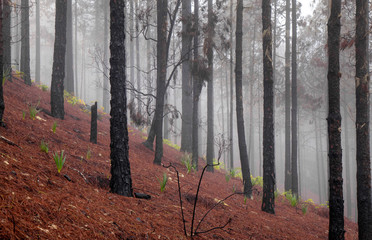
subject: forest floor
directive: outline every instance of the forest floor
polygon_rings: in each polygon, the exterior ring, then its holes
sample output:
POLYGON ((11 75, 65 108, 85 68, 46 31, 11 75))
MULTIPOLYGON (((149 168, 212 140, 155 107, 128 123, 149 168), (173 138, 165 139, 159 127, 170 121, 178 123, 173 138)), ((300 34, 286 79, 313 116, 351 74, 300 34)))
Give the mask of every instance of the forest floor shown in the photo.
MULTIPOLYGON (((65 120, 54 119, 44 111, 40 111, 34 120, 29 117, 30 106, 50 110, 50 93, 35 86, 26 86, 20 78, 14 78, 13 82, 7 81, 4 87, 5 108, 4 119, 7 128, 0 128, 2 139, 0 139, 0 239, 187 239, 184 234, 176 174, 174 170, 153 164, 154 153, 142 144, 147 135, 129 126, 129 155, 134 192, 139 192, 151 195, 151 200, 123 197, 109 192, 110 164, 110 152, 109 115, 104 115, 98 123, 98 144, 89 143, 90 129, 90 116, 79 104, 73 105, 65 101, 65 120), (59 174, 52 155, 63 150, 67 160, 59 174), (160 192, 159 180, 165 172, 169 177, 164 192, 160 192), (45 153, 40 150, 41 141, 48 142, 49 152, 45 153), (57 124, 56 133, 51 130, 55 121, 57 124)), ((302 212, 301 207, 291 207, 289 201, 280 194, 276 201, 275 216, 261 211, 262 189, 256 185, 253 198, 245 201, 243 195, 234 195, 213 209, 200 225, 198 231, 202 232, 228 223, 226 227, 197 235, 196 239, 328 239, 328 209, 310 204, 306 213, 302 212)), ((207 210, 233 192, 242 190, 242 181, 236 177, 226 182, 225 172, 219 170, 214 173, 205 173, 201 186, 196 211, 194 229, 207 210)), ((184 213, 188 236, 191 226, 193 203, 201 171, 187 173, 187 169, 181 162, 182 153, 165 144, 163 164, 172 163, 179 171, 184 213)), ((346 239, 357 239, 357 225, 345 218, 346 239)), ((199 170, 204 166, 202 161, 199 170)))

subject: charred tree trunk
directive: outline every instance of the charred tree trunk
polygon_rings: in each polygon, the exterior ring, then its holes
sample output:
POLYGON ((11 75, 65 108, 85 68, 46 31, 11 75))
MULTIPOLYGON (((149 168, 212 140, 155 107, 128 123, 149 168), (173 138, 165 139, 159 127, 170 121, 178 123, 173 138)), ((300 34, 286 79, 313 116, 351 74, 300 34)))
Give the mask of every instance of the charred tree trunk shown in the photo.
POLYGON ((341 131, 340 97, 340 72, 339 59, 340 31, 341 27, 340 23, 341 11, 341 0, 336 0, 332 1, 331 14, 328 23, 328 50, 329 54, 328 75, 328 101, 329 111, 327 120, 328 124, 328 142, 329 169, 330 173, 329 182, 329 188, 330 192, 329 197, 329 239, 344 239, 344 209, 343 190, 342 167, 341 131))
POLYGON ((157 94, 155 116, 154 115, 155 124, 156 146, 155 153, 154 164, 160 165, 163 154, 163 119, 164 103, 165 87, 165 83, 167 71, 167 12, 168 0, 157 0, 157 17, 158 21, 157 28, 157 64, 157 94))
MULTIPOLYGON (((191 0, 183 0, 182 5, 182 57, 184 60, 182 64, 182 118, 181 141, 181 151, 188 152, 192 151, 192 127, 193 95, 193 85, 191 71, 191 55, 192 33, 195 29, 191 29, 192 22, 191 15, 191 0)), ((195 19, 197 18, 195 11, 194 13, 195 20, 194 18, 196 29, 198 23, 195 19)))
POLYGON ((95 102, 95 104, 91 106, 91 125, 90 138, 90 142, 96 144, 97 144, 97 102, 95 102))
POLYGON ((125 43, 125 34, 124 23, 125 19, 124 12, 125 5, 124 0, 110 0, 110 33, 111 37, 110 44, 110 50, 111 54, 110 63, 111 106, 110 117, 110 136, 111 140, 110 147, 111 151, 110 155, 111 161, 111 173, 110 188, 111 192, 129 197, 133 196, 132 182, 130 168, 130 163, 128 158, 129 154, 128 137, 127 114, 126 80, 125 68, 126 66, 125 43))
POLYGON ((299 190, 298 181, 298 168, 297 166, 298 162, 297 145, 298 145, 297 141, 298 136, 297 129, 297 51, 297 25, 296 4, 296 0, 292 0, 292 119, 292 123, 291 127, 292 131, 292 141, 291 162, 291 166, 292 182, 291 180, 292 188, 292 193, 298 197, 299 190))
MULTIPOLYGON (((10 81, 12 81, 11 74, 12 76, 11 59, 11 39, 12 41, 11 32, 11 8, 10 3, 8 0, 4 0, 6 1, 3 1, 3 20, 2 24, 3 42, 3 71, 4 69, 3 74, 7 75, 2 77, 4 77, 10 81)), ((36 40, 38 36, 37 34, 36 38, 36 40)))
POLYGON ((57 118, 64 119, 64 88, 65 66, 66 42, 66 18, 67 4, 67 0, 56 0, 56 9, 55 32, 54 54, 53 59, 53 67, 51 89, 51 113, 53 117, 57 118))
POLYGON ((291 149, 290 138, 291 140, 290 131, 290 88, 291 90, 290 81, 290 0, 286 0, 286 19, 285 30, 286 28, 285 35, 285 176, 285 191, 289 191, 292 187, 291 178, 291 149))
MULTIPOLYGON (((0 69, 3 69, 3 9, 1 8, 2 4, 2 0, 0 0, 0 41, 0 69)), ((2 84, 0 84, 0 126, 4 126, 4 121, 3 117, 5 106, 3 94, 3 89, 4 85, 2 84)), ((3 71, 0 71, 0 79, 3 79, 3 71)))
POLYGON ((73 55, 73 39, 72 12, 72 0, 67 0, 67 6, 66 27, 66 52, 65 71, 65 75, 64 84, 66 91, 70 93, 74 93, 75 89, 74 88, 74 75, 73 62, 74 64, 73 55))
POLYGON ((369 74, 369 56, 368 52, 369 30, 369 22, 368 18, 369 14, 369 5, 367 0, 356 0, 356 35, 355 44, 356 66, 355 86, 356 88, 356 142, 357 178, 357 195, 359 239, 370 239, 372 235, 371 184, 370 142, 369 125, 370 116, 369 109, 370 104, 369 95, 369 83, 370 79, 369 74))
MULTIPOLYGON (((213 165, 214 151, 214 105, 213 101, 214 101, 213 93, 214 89, 213 84, 214 79, 213 78, 213 47, 214 43, 213 39, 214 33, 214 20, 212 0, 208 0, 208 30, 207 34, 208 34, 206 41, 207 48, 208 70, 208 76, 207 99, 207 149, 206 156, 207 164, 213 165)), ((207 171, 211 172, 215 171, 213 166, 208 166, 207 171)))
POLYGON ((251 174, 250 173, 249 162, 246 143, 245 137, 245 133, 243 111, 242 74, 242 51, 243 21, 243 0, 237 0, 237 8, 236 29, 236 63, 235 72, 236 94, 236 103, 237 125, 238 139, 239 145, 240 159, 243 178, 244 191, 244 195, 249 198, 251 197, 252 193, 252 183, 250 178, 251 174))
POLYGON ((21 14, 22 18, 21 27, 21 62, 20 71, 24 73, 23 74, 24 83, 28 85, 31 85, 30 67, 30 47, 29 18, 29 0, 22 0, 21 3, 21 14))
POLYGON ((271 12, 271 0, 262 0, 262 24, 263 52, 264 98, 264 112, 263 135, 263 189, 262 210, 275 215, 275 199, 274 195, 276 179, 275 174, 275 152, 274 148, 275 144, 274 139, 274 93, 273 89, 274 85, 273 79, 272 56, 272 35, 271 12))

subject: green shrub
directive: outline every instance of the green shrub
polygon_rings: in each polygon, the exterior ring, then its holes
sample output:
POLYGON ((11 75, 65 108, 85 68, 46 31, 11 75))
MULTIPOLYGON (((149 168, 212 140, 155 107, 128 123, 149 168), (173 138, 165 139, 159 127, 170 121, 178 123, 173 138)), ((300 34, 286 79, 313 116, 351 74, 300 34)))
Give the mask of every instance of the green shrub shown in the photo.
POLYGON ((180 150, 180 146, 178 146, 178 145, 171 142, 171 141, 167 139, 163 139, 163 143, 177 150, 180 150))
POLYGON ((292 207, 296 207, 298 204, 298 199, 296 195, 291 193, 293 192, 290 189, 289 191, 282 193, 286 196, 285 197, 289 202, 292 207))
POLYGON ((227 183, 228 183, 231 178, 231 175, 229 173, 225 175, 225 179, 227 183))
POLYGON ((159 177, 158 179, 160 186, 160 190, 162 193, 165 189, 166 183, 167 185, 168 177, 166 173, 163 173, 163 177, 160 181, 159 177))
POLYGON ((253 177, 251 174, 251 181, 253 186, 258 186, 263 187, 263 178, 261 176, 253 177))
POLYGON ((36 116, 41 110, 38 109, 39 102, 38 101, 37 105, 30 105, 29 108, 29 115, 32 120, 35 120, 36 116))
POLYGON ((308 209, 308 205, 306 204, 302 204, 302 208, 300 209, 302 209, 302 213, 305 215, 306 214, 308 209))
POLYGON ((59 174, 65 162, 65 158, 67 157, 63 156, 64 152, 64 150, 62 150, 60 155, 59 156, 57 152, 56 151, 53 155, 54 160, 57 167, 58 172, 59 174))
POLYGON ((25 120, 26 112, 24 111, 22 111, 22 120, 25 120))
POLYGON ((92 153, 89 147, 88 148, 86 155, 86 159, 89 160, 91 157, 92 153))
POLYGON ((195 170, 195 168, 192 164, 192 154, 185 152, 182 156, 181 161, 185 166, 187 169, 187 173, 189 173, 192 169, 195 170))
POLYGON ((57 126, 57 122, 55 120, 52 126, 52 130, 54 134, 56 131, 57 126))
POLYGON ((47 90, 48 92, 48 86, 43 84, 41 85, 40 86, 42 91, 46 92, 47 90))
POLYGON ((45 143, 43 139, 41 142, 40 148, 42 152, 48 153, 49 149, 48 147, 48 143, 46 141, 45 143))

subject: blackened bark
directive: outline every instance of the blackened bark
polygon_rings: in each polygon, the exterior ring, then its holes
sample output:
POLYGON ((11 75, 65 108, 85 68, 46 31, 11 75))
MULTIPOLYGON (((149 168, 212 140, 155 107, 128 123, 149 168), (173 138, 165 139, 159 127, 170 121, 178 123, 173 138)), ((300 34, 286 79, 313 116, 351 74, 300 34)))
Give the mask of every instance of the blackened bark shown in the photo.
POLYGON ((292 193, 298 197, 299 190, 298 177, 298 166, 297 168, 298 161, 297 150, 298 152, 297 145, 297 105, 297 27, 296 4, 296 0, 292 0, 292 120, 292 126, 291 124, 292 135, 291 144, 292 142, 291 161, 291 166, 292 182, 291 180, 292 188, 292 193))
POLYGON ((95 102, 95 104, 91 106, 91 125, 90 138, 90 142, 96 144, 97 144, 97 102, 95 102))
POLYGON ((285 32, 285 191, 289 191, 292 187, 291 178, 291 159, 290 128, 290 0, 286 0, 286 22, 285 27, 286 31, 285 32))
MULTIPOLYGON (((0 69, 3 69, 3 29, 3 9, 1 8, 2 4, 2 0, 0 0, 0 40, 0 69)), ((4 86, 1 81, 0 88, 0 125, 3 126, 4 124, 3 117, 5 106, 3 95, 3 88, 4 86)), ((0 71, 0 79, 3 79, 3 71, 0 71)))
MULTIPOLYGON (((199 77, 198 74, 194 74, 193 79, 193 114, 192 137, 192 164, 197 171, 198 167, 199 147, 198 149, 199 141, 198 137, 199 121, 198 110, 199 103, 199 99, 201 92, 203 86, 202 81, 199 77)), ((199 58, 198 52, 199 38, 199 0, 194 0, 194 22, 196 23, 194 29, 195 33, 194 38, 194 48, 193 50, 195 68, 193 69, 197 69, 199 58)))
POLYGON ((74 75, 73 62, 74 64, 73 55, 73 36, 72 31, 73 33, 72 20, 72 0, 67 0, 67 6, 66 27, 66 54, 65 69, 65 73, 64 84, 66 91, 70 93, 74 93, 75 89, 74 88, 74 75))
POLYGON ((356 37, 355 41, 356 67, 355 88, 356 86, 356 142, 357 178, 357 195, 358 217, 358 223, 359 239, 370 239, 372 235, 371 187, 370 158, 369 121, 369 109, 370 105, 369 96, 369 83, 370 79, 369 74, 369 56, 368 52, 369 30, 369 22, 368 18, 369 14, 369 5, 367 0, 356 0, 356 37))
POLYGON ((328 99, 329 111, 327 120, 328 124, 328 143, 329 170, 330 174, 329 181, 329 239, 344 239, 344 210, 343 189, 342 166, 341 132, 340 96, 340 70, 339 61, 340 31, 341 27, 340 23, 341 11, 341 0, 332 1, 331 14, 328 23, 328 50, 329 54, 328 75, 328 99))
POLYGON ((3 74, 7 74, 8 75, 4 77, 11 81, 12 81, 11 74, 12 73, 11 66, 11 38, 12 40, 11 33, 11 8, 10 3, 8 0, 4 0, 6 1, 3 1, 3 20, 2 24, 3 42, 3 67, 4 71, 3 74))
POLYGON ((57 118, 64 119, 64 88, 65 66, 66 40, 66 18, 67 4, 67 0, 57 0, 56 3, 55 36, 54 50, 53 63, 53 67, 51 89, 51 112, 52 116, 57 118))
POLYGON ((124 12, 125 5, 124 0, 110 0, 110 33, 111 37, 110 44, 110 50, 111 54, 110 63, 111 104, 110 117, 110 137, 111 141, 110 146, 111 151, 110 155, 111 161, 111 173, 110 188, 111 192, 121 195, 129 197, 133 196, 132 182, 130 169, 129 154, 127 116, 126 76, 125 70, 126 66, 125 43, 125 34, 124 23, 125 19, 124 12))
POLYGON ((214 82, 213 75, 213 47, 214 43, 213 39, 214 31, 214 24, 215 26, 214 20, 212 0, 208 0, 208 30, 207 34, 208 34, 206 41, 207 48, 208 70, 208 75, 207 98, 207 145, 206 158, 208 166, 206 171, 213 172, 214 170, 213 164, 214 152, 214 113, 213 80, 214 82))
POLYGON ((243 112, 243 104, 242 81, 242 38, 243 34, 242 30, 243 20, 243 0, 238 0, 237 3, 236 34, 236 65, 235 70, 236 92, 236 103, 237 125, 238 139, 239 145, 240 159, 243 178, 244 190, 244 195, 250 198, 252 193, 252 183, 250 177, 250 173, 249 162, 246 143, 245 136, 245 130, 243 112))
MULTIPOLYGON (((182 0, 182 57, 184 60, 182 64, 182 117, 181 140, 181 151, 188 152, 192 151, 192 122, 193 100, 192 102, 193 94, 193 85, 191 73, 191 53, 192 33, 191 24, 192 26, 191 11, 191 0, 182 0)), ((196 25, 199 24, 195 20, 196 25)), ((196 15, 194 11, 194 17, 196 15)))
POLYGON ((262 210, 269 213, 275 214, 275 199, 274 195, 276 178, 275 177, 274 130, 274 99, 273 84, 272 51, 271 4, 271 0, 262 0, 262 24, 263 50, 264 92, 264 112, 263 135, 263 191, 262 210))
POLYGON ((156 143, 154 163, 160 165, 163 154, 163 114, 164 104, 165 84, 167 69, 167 12, 168 0, 157 0, 157 20, 158 18, 157 33, 158 38, 157 45, 157 96, 156 100, 155 121, 155 126, 156 143))
POLYGON ((28 85, 31 85, 30 67, 30 43, 29 22, 29 0, 22 0, 21 3, 21 16, 22 20, 21 27, 21 62, 20 71, 24 73, 23 74, 24 83, 28 85))
POLYGON ((36 41, 36 53, 35 74, 35 80, 37 84, 40 84, 40 68, 41 60, 40 56, 41 52, 40 43, 40 33, 41 35, 40 28, 40 0, 36 0, 35 5, 36 3, 36 37, 35 35, 36 41))

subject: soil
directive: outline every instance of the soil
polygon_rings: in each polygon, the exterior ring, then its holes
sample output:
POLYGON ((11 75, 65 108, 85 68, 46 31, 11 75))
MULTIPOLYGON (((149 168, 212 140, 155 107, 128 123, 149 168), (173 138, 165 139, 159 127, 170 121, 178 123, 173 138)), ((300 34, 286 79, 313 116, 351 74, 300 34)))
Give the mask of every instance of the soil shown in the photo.
MULTIPOLYGON (((90 127, 90 116, 80 104, 73 105, 65 101, 65 120, 59 120, 47 115, 50 108, 50 92, 42 90, 35 86, 26 86, 21 79, 14 78, 13 82, 7 81, 4 87, 5 108, 4 119, 7 128, 0 128, 0 135, 5 138, 0 139, 0 239, 189 239, 194 199, 199 179, 202 171, 187 173, 187 169, 181 162, 182 153, 164 144, 164 152, 163 165, 173 164, 179 171, 184 214, 188 237, 185 237, 181 213, 176 172, 153 164, 154 153, 142 144, 147 134, 129 126, 130 161, 134 192, 149 194, 152 199, 129 198, 110 193, 109 189, 110 167, 110 154, 109 115, 102 115, 98 125, 98 144, 89 143, 90 127), (52 155, 63 150, 67 160, 59 174, 52 155), (36 106, 44 111, 39 112, 35 120, 29 118, 29 106, 36 106), (160 185, 158 179, 162 178, 164 172, 169 178, 164 192, 160 192, 160 185), (45 153, 40 150, 41 140, 48 142, 49 152, 45 153), (55 133, 51 130, 54 122, 58 124, 55 133)), ((306 213, 302 212, 301 207, 291 207, 289 201, 279 194, 276 201, 275 216, 261 211, 262 189, 256 185, 253 198, 244 200, 244 196, 236 194, 214 208, 201 223, 197 231, 202 232, 227 224, 224 228, 198 234, 194 239, 328 239, 328 209, 310 204, 306 213)), ((206 212, 220 200, 243 188, 240 179, 234 178, 227 182, 223 170, 204 174, 197 203, 194 229, 206 212)), ((357 225, 345 218, 346 239, 357 239, 357 225)), ((200 160, 200 170, 204 163, 200 160)))

